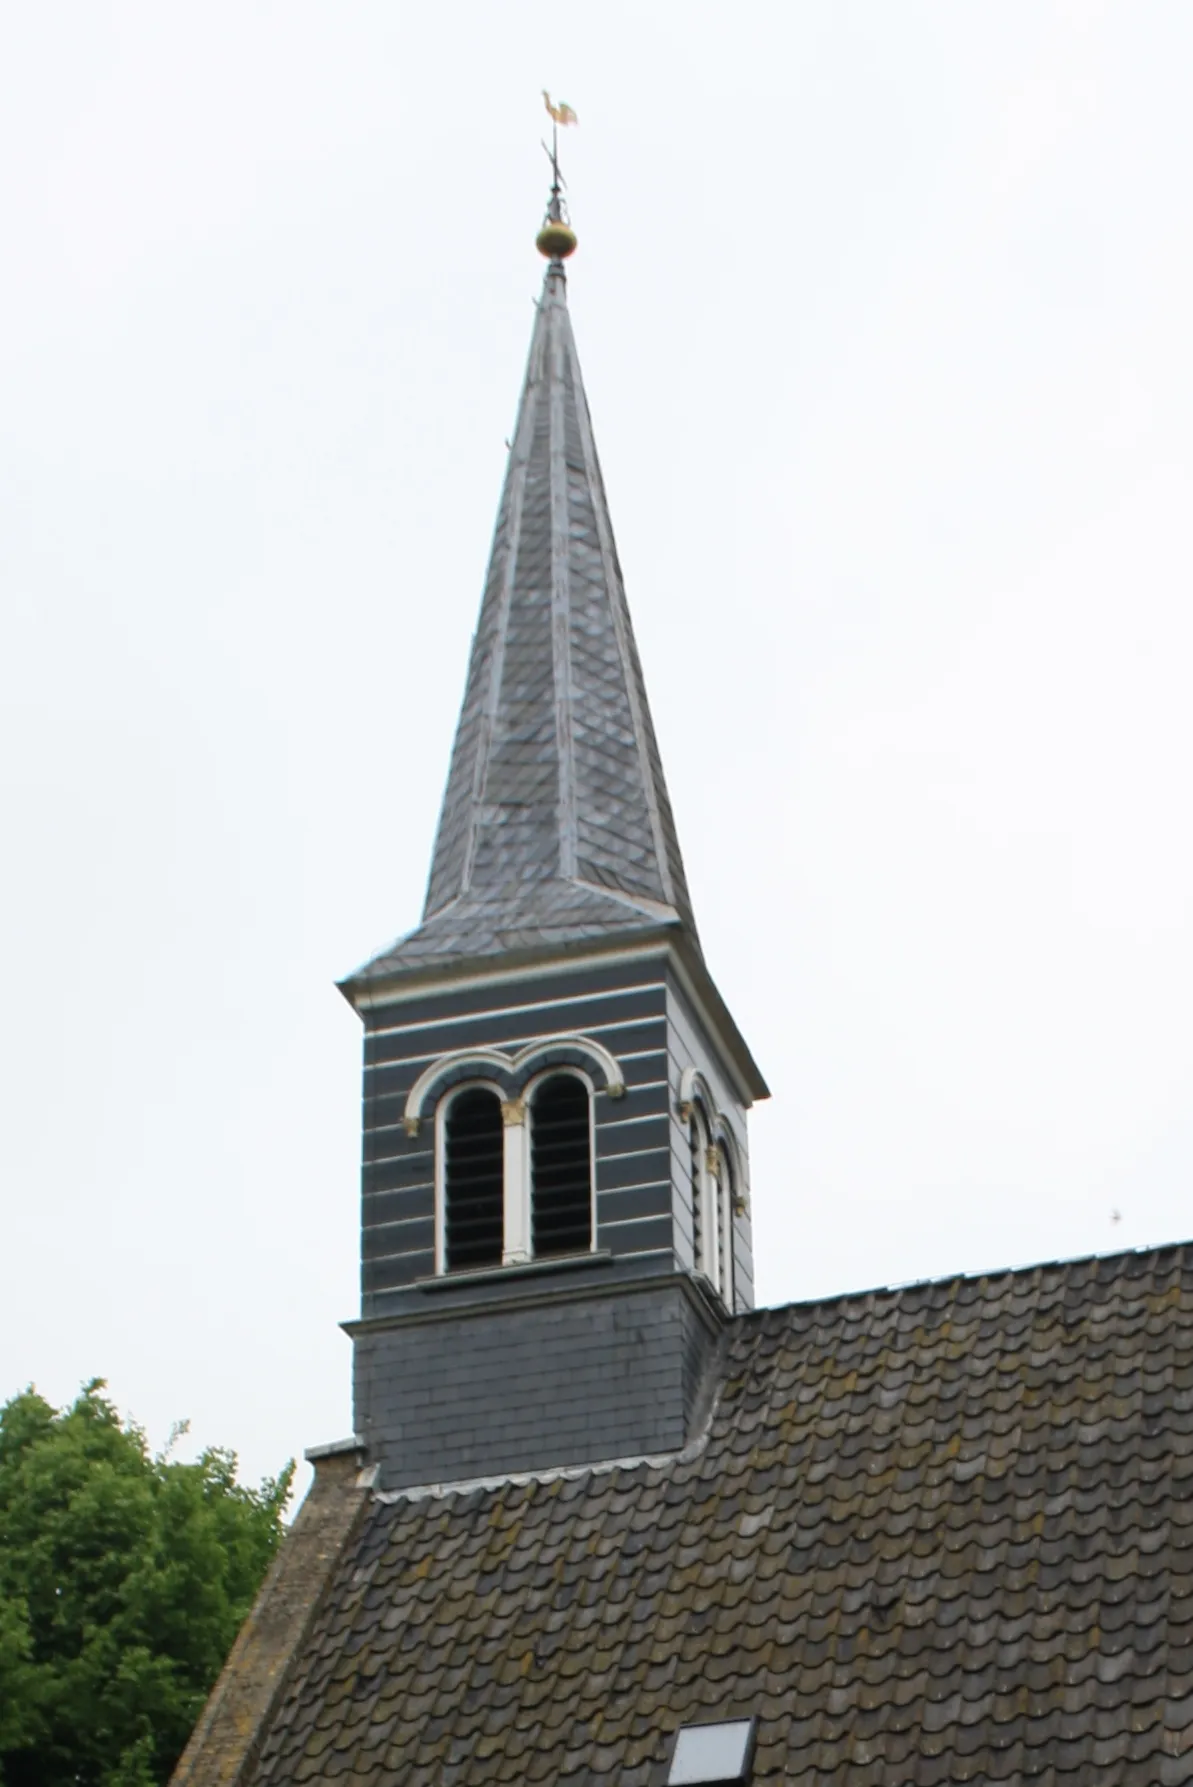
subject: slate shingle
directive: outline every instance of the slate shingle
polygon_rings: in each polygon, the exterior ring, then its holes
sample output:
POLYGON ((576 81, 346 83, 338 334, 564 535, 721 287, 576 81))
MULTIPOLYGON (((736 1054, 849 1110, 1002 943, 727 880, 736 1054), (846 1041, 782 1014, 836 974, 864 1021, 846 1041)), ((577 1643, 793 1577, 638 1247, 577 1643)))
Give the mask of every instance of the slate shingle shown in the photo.
POLYGON ((423 923, 352 976, 347 988, 415 970, 522 950, 546 951, 663 925, 676 926, 699 949, 678 841, 633 634, 568 310, 563 266, 552 262, 544 280, 432 862, 423 923))

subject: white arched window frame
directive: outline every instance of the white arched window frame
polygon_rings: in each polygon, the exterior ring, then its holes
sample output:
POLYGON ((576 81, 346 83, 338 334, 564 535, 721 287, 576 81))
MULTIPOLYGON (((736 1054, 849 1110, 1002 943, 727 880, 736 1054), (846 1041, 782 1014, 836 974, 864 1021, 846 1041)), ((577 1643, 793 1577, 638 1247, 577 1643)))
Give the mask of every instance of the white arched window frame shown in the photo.
POLYGON ((441 1275, 447 1272, 447 1162, 446 1129, 451 1106, 463 1093, 481 1090, 494 1094, 500 1103, 503 1120, 503 1265, 527 1264, 532 1260, 531 1157, 531 1134, 535 1088, 552 1078, 567 1077, 583 1086, 587 1098, 589 1173, 589 1251, 596 1249, 596 1180, 595 1085, 590 1075, 572 1066, 549 1066, 531 1078, 519 1099, 509 1100, 500 1084, 485 1078, 466 1079, 454 1085, 438 1099, 435 1109, 435 1272, 441 1275))
POLYGON ((514 1089, 524 1089, 531 1076, 552 1066, 579 1066, 593 1077, 591 1081, 611 1099, 619 1099, 625 1095, 625 1085, 619 1061, 604 1046, 593 1039, 572 1033, 563 1033, 535 1039, 513 1054, 494 1048, 468 1048, 448 1052, 431 1063, 417 1078, 407 1096, 402 1122, 408 1136, 417 1137, 425 1109, 440 1100, 448 1088, 467 1079, 496 1076, 501 1084, 512 1089, 502 1094, 511 1098, 514 1089))
POLYGON ((533 1257, 532 1239, 531 1172, 534 1113, 534 1097, 536 1089, 550 1079, 565 1077, 575 1080, 585 1088, 587 1098, 589 1146, 589 1251, 595 1250, 597 1237, 596 1178, 595 1085, 589 1073, 570 1065, 549 1066, 535 1074, 527 1084, 522 1101, 525 1111, 525 1145, 522 1152, 520 1198, 524 1216, 526 1259, 533 1257))
MULTIPOLYGON (((449 1111, 456 1099, 463 1094, 480 1090, 494 1094, 504 1110, 504 1095, 501 1087, 493 1081, 480 1078, 465 1080, 453 1086, 439 1099, 435 1109, 435 1270, 439 1275, 447 1271, 447 1165, 446 1128, 449 1111)), ((503 1257, 508 1243, 506 1238, 508 1229, 506 1224, 503 1228, 503 1257)), ((507 1163, 503 1160, 503 1173, 507 1163)))
POLYGON ((408 1138, 416 1138, 426 1117, 433 1115, 435 1135, 435 1263, 437 1274, 446 1272, 446 1168, 445 1125, 451 1099, 467 1087, 495 1092, 501 1102, 503 1122, 503 1265, 525 1264, 531 1260, 530 1164, 526 1115, 529 1097, 537 1081, 555 1074, 568 1073, 584 1084, 588 1093, 590 1134, 591 1246, 596 1247, 596 1164, 594 1100, 598 1092, 615 1101, 626 1094, 621 1065, 605 1046, 589 1037, 570 1032, 538 1037, 512 1053, 496 1048, 468 1048, 446 1052, 423 1070, 408 1093, 402 1120, 408 1138))

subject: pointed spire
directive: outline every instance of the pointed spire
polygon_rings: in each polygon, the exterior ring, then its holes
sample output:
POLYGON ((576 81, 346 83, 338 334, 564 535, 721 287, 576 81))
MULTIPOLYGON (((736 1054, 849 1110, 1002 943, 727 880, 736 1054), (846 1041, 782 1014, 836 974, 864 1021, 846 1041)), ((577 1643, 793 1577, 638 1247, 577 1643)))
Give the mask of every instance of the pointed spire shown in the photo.
POLYGON ((697 944, 681 856, 636 649, 568 310, 563 257, 576 245, 562 205, 557 176, 538 245, 548 259, 435 847, 422 925, 352 978, 369 980, 500 953, 546 952, 666 926, 697 944))

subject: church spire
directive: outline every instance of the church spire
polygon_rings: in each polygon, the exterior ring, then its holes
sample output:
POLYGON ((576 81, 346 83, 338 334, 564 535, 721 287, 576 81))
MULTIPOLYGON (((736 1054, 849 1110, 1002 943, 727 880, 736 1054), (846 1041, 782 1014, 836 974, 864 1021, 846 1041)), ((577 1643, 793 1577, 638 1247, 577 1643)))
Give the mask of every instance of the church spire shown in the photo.
POLYGON ((556 176, 537 245, 547 261, 420 926, 341 985, 364 1022, 361 1315, 353 1324, 356 1426, 388 1489, 676 1450, 692 1438, 724 1320, 753 1301, 746 1110, 767 1088, 702 959, 625 597, 567 305, 564 262, 576 245, 556 176))
POLYGON ((557 156, 552 155, 554 185, 537 245, 547 262, 436 842, 422 924, 352 978, 357 983, 499 954, 562 949, 664 928, 698 949, 679 845, 634 640, 568 307, 564 259, 577 245, 562 200, 557 156))

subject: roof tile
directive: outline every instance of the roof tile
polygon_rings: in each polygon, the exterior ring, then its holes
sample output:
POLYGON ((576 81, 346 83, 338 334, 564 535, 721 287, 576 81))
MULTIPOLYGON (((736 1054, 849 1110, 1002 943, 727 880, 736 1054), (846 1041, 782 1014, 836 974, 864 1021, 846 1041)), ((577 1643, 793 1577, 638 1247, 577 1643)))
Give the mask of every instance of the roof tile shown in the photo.
POLYGON ((1171 1386, 1193 1390, 1193 1249, 1168 1250, 927 1285, 736 1318, 727 1337, 721 1393, 702 1446, 659 1467, 594 1468, 559 1479, 377 1501, 340 1568, 262 1748, 253 1787, 346 1778, 404 1784, 563 1781, 655 1787, 676 1725, 734 1710, 761 1718, 755 1776, 761 1782, 1044 1782, 1134 1787, 1193 1781, 1193 1555, 1190 1414, 1171 1386))

